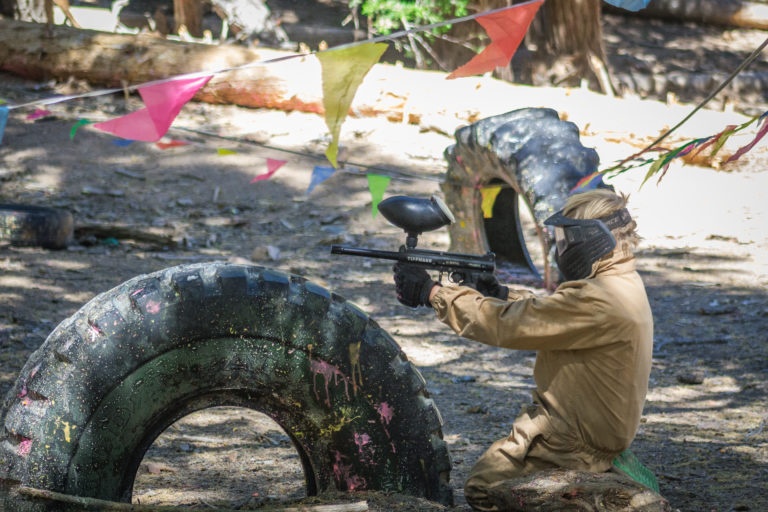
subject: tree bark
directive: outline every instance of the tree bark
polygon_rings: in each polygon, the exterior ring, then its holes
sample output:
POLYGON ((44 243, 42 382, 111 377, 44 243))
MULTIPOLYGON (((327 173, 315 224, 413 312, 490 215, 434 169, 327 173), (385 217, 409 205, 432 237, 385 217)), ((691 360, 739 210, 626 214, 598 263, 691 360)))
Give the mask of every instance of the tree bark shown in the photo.
POLYGON ((582 79, 587 79, 592 89, 601 89, 608 94, 613 94, 613 88, 610 84, 607 62, 603 41, 601 18, 601 0, 548 0, 541 8, 539 13, 532 23, 526 39, 528 43, 536 46, 533 57, 536 68, 534 72, 534 84, 578 85, 582 79))
POLYGON ((203 10, 202 7, 202 0, 173 0, 174 12, 174 32, 179 33, 179 30, 183 25, 193 37, 201 38, 203 34, 202 25, 203 10))
POLYGON ((635 13, 605 5, 605 11, 629 15, 657 18, 733 27, 740 27, 768 30, 768 4, 761 2, 738 0, 690 0, 686 1, 674 0, 653 0, 648 7, 635 13))

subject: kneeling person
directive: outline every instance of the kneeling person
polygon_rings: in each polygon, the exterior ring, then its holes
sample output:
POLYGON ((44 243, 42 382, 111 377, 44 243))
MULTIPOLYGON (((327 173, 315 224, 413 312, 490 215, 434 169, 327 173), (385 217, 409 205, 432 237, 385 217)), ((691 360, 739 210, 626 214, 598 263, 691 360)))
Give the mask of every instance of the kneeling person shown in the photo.
POLYGON ((614 458, 629 447, 637 431, 646 396, 652 356, 653 322, 645 288, 635 268, 633 250, 639 241, 635 224, 626 208, 627 198, 604 188, 570 196, 563 210, 544 221, 555 229, 558 263, 565 280, 550 296, 538 297, 528 291, 508 289, 494 279, 480 283, 477 290, 465 286, 443 287, 435 283, 422 268, 401 264, 395 265, 395 281, 399 302, 412 307, 431 304, 440 319, 458 334, 492 346, 537 351, 534 376, 533 404, 522 409, 508 436, 493 443, 472 468, 465 484, 466 501, 477 510, 497 510, 488 497, 488 490, 503 481, 539 471, 558 467, 595 472, 608 471, 614 458))

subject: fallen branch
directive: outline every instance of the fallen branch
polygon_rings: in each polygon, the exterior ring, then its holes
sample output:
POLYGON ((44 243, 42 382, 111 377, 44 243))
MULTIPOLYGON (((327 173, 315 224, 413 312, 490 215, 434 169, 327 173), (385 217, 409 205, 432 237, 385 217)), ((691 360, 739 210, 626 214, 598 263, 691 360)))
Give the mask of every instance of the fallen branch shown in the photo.
POLYGON ((139 227, 126 224, 115 224, 88 223, 84 224, 77 224, 74 229, 75 238, 79 240, 85 238, 93 237, 99 239, 114 238, 119 240, 125 239, 149 243, 161 246, 175 247, 176 243, 171 235, 164 233, 157 233, 148 231, 149 228, 143 226, 139 227))
MULTIPOLYGON (((18 492, 24 496, 78 506, 80 510, 106 512, 180 512, 181 508, 173 506, 158 506, 115 502, 87 497, 73 496, 53 491, 21 486, 18 492)), ((357 502, 346 504, 316 505, 300 505, 295 507, 265 508, 259 509, 270 512, 364 512, 368 510, 367 502, 357 502)), ((237 512, 233 509, 209 508, 209 512, 237 512)))

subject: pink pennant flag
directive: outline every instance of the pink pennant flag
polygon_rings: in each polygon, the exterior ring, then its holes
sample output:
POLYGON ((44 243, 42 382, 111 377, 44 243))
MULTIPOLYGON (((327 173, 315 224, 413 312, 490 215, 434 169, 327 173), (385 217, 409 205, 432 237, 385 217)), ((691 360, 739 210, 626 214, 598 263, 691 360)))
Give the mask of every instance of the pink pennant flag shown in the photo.
POLYGON ((262 180, 266 180, 270 178, 278 169, 286 163, 286 161, 272 159, 268 158, 267 161, 267 172, 259 175, 252 179, 250 183, 254 183, 262 180))
POLYGON ((446 79, 451 79, 481 74, 493 70, 498 66, 507 66, 526 33, 531 22, 544 0, 537 0, 531 2, 512 6, 508 9, 476 18, 477 22, 485 29, 492 42, 479 54, 474 57, 466 64, 453 71, 446 79))
POLYGON ((49 111, 45 109, 41 109, 37 108, 33 113, 27 115, 26 118, 28 120, 34 120, 51 115, 52 113, 49 111))
POLYGON ((198 78, 174 80, 138 88, 139 93, 145 104, 145 108, 118 118, 95 124, 95 128, 118 136, 127 139, 152 142, 157 141, 166 133, 184 105, 210 80, 212 75, 198 78))

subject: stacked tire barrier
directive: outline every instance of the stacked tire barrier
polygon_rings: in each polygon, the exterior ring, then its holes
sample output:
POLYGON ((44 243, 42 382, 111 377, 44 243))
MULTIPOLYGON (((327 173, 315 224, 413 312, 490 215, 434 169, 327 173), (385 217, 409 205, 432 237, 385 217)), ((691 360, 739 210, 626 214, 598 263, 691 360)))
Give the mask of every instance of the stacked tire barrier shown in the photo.
POLYGON ((596 150, 581 145, 578 126, 560 119, 556 111, 546 108, 525 108, 481 120, 456 131, 456 143, 445 150, 448 169, 442 189, 447 203, 458 220, 450 226, 451 251, 481 253, 491 250, 502 260, 507 261, 535 277, 555 282, 557 274, 549 256, 553 240, 543 227, 543 220, 561 208, 570 192, 580 179, 598 170, 599 158, 596 150), (532 262, 521 227, 518 205, 530 209, 537 231, 537 242, 546 258, 540 269, 532 262), (481 189, 499 185, 503 188, 496 198, 491 218, 484 218, 481 208, 481 189))

